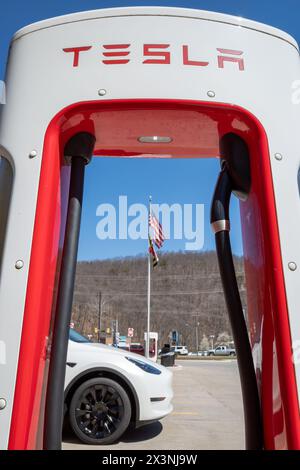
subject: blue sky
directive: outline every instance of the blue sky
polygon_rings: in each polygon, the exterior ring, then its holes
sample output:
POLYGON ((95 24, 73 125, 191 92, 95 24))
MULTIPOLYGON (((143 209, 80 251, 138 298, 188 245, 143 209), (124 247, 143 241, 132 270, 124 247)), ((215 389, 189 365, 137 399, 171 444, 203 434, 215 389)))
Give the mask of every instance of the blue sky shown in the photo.
MULTIPOLYGON (((96 238, 96 226, 99 219, 96 215, 96 207, 103 202, 116 204, 119 195, 128 195, 128 204, 137 203, 147 203, 148 194, 152 194, 155 203, 201 203, 205 205, 205 240, 204 249, 213 249, 215 244, 208 225, 210 200, 219 168, 216 160, 205 161, 195 160, 129 160, 97 158, 87 168, 82 227, 80 240, 79 259, 92 259, 134 255, 145 252, 147 248, 144 241, 117 240, 101 241, 96 238)), ((235 0, 161 1, 136 1, 56 0, 47 1, 25 0, 9 0, 1 3, 0 56, 0 79, 4 78, 6 58, 10 39, 14 32, 27 24, 47 18, 84 10, 122 6, 160 5, 202 9, 222 12, 245 17, 279 27, 298 39, 300 34, 300 6, 298 0, 273 1, 269 0, 235 0)), ((239 217, 238 204, 234 200, 231 210, 231 219, 235 228, 232 232, 233 250, 239 254, 243 253, 239 228, 239 217)), ((168 240, 165 245, 165 250, 184 250, 184 241, 168 240)))
MULTIPOLYGON (((128 205, 136 203, 148 204, 148 195, 152 195, 153 203, 166 203, 170 205, 175 203, 186 204, 204 204, 205 225, 204 244, 203 249, 214 249, 214 239, 210 229, 209 220, 210 201, 219 170, 219 163, 217 159, 202 160, 198 159, 110 159, 95 157, 86 169, 86 182, 79 255, 79 259, 93 259, 97 257, 125 256, 138 254, 147 251, 147 242, 143 240, 99 240, 95 234, 96 225, 100 218, 95 216, 98 205, 104 202, 114 204, 118 216, 118 203, 119 195, 128 195, 128 205), (101 175, 105 175, 104 181, 101 175)), ((232 240, 235 251, 240 254, 242 250, 239 226, 239 211, 237 201, 233 198, 231 208, 231 219, 237 222, 236 229, 232 229, 232 240)), ((184 250, 187 239, 176 240, 172 239, 165 241, 164 250, 171 251, 184 250)), ((173 220, 171 220, 171 235, 173 232, 173 220)), ((128 217, 129 223, 134 217, 128 217)), ((193 212, 195 217, 195 208, 193 212)))

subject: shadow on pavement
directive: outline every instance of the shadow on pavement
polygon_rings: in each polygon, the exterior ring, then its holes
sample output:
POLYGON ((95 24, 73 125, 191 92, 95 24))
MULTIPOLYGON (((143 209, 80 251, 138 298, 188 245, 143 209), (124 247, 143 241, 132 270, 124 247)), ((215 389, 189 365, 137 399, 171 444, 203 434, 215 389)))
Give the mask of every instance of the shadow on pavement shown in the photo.
POLYGON ((137 429, 131 429, 129 428, 121 438, 120 441, 129 443, 132 442, 139 442, 148 440, 153 438, 157 436, 162 432, 163 428, 162 424, 158 421, 147 425, 145 425, 137 429))
MULTIPOLYGON (((139 442, 146 441, 152 439, 157 436, 162 432, 163 428, 162 424, 159 422, 153 422, 155 423, 148 424, 136 429, 134 427, 130 426, 123 436, 117 441, 113 444, 109 445, 112 447, 120 442, 129 443, 139 442)), ((73 433, 69 426, 65 424, 63 432, 63 442, 77 444, 83 444, 73 433)))

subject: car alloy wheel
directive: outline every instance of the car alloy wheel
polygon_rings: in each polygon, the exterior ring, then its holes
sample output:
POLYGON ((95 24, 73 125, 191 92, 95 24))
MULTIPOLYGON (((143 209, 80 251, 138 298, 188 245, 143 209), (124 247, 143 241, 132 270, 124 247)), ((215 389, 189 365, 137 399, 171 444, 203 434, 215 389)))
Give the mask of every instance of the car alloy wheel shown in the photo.
POLYGON ((99 377, 87 381, 80 385, 74 394, 70 405, 69 414, 71 427, 79 439, 83 442, 91 444, 109 444, 115 442, 125 431, 130 423, 131 413, 131 404, 128 395, 122 386, 113 380, 107 378, 99 377))

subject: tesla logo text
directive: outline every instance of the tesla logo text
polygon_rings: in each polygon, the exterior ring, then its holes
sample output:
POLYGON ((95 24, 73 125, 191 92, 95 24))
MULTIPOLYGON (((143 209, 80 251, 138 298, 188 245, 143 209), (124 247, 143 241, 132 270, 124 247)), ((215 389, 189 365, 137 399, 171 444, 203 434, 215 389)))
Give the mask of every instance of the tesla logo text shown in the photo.
MULTIPOLYGON (((214 61, 203 58, 196 57, 191 55, 188 45, 182 45, 181 50, 181 59, 182 65, 186 66, 207 67, 211 62, 215 62, 218 68, 223 69, 227 63, 234 63, 239 71, 245 70, 243 55, 243 51, 223 48, 216 48, 214 61)), ((172 54, 170 48, 171 44, 143 44, 143 55, 140 61, 144 64, 171 64, 172 60, 172 54)), ((105 65, 127 64, 131 61, 130 54, 130 48, 131 44, 103 44, 101 62, 105 65)), ((62 50, 70 56, 73 67, 80 67, 80 60, 84 54, 89 54, 93 46, 66 47, 62 50)))

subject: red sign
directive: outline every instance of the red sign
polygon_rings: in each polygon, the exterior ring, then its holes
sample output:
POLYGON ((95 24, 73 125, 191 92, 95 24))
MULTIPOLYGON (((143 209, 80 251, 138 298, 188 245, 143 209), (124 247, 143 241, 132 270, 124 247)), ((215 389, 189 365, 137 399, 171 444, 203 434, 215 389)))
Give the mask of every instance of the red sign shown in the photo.
POLYGON ((128 335, 126 336, 131 337, 135 336, 134 335, 134 329, 132 328, 128 328, 128 335))

